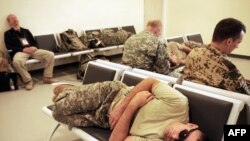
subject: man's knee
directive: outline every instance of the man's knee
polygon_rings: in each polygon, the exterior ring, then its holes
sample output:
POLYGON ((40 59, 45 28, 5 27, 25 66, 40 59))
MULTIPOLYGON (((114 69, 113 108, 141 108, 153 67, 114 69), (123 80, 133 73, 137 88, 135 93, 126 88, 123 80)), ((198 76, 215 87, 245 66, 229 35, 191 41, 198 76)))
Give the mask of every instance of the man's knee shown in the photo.
POLYGON ((13 59, 13 62, 12 62, 14 66, 14 67, 18 67, 19 66, 24 65, 25 62, 23 60, 19 59, 13 59))
POLYGON ((54 52, 42 49, 38 49, 40 55, 44 56, 46 58, 50 58, 54 57, 54 52))
POLYGON ((54 52, 51 51, 47 51, 46 54, 46 58, 54 59, 54 52))
POLYGON ((49 56, 54 57, 54 52, 50 51, 48 52, 49 56))

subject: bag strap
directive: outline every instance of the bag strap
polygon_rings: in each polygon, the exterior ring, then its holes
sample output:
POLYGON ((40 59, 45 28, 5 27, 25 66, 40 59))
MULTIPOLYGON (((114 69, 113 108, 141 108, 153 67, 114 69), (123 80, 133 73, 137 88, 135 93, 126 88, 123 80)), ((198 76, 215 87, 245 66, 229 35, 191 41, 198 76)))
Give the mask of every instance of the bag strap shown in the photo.
POLYGON ((56 131, 60 126, 62 124, 58 123, 52 133, 49 139, 49 141, 51 141, 52 137, 56 131))

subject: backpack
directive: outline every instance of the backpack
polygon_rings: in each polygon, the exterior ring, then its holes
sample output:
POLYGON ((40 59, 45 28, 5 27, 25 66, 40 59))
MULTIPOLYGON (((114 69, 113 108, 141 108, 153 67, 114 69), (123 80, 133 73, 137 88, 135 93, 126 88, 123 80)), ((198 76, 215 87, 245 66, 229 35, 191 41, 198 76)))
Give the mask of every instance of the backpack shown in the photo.
POLYGON ((122 29, 121 29, 117 31, 115 31, 111 29, 105 29, 102 31, 102 35, 101 39, 105 46, 109 46, 120 45, 124 44, 128 38, 132 35, 131 33, 126 31, 122 29))
POLYGON ((76 77, 78 78, 76 79, 83 80, 84 75, 87 67, 88 62, 91 61, 99 59, 107 60, 106 59, 104 56, 94 56, 94 57, 89 54, 83 54, 85 55, 81 55, 81 57, 79 63, 76 77))
POLYGON ((11 90, 11 79, 16 90, 19 88, 18 87, 17 74, 15 73, 11 73, 10 70, 8 61, 3 55, 1 56, 0 57, 0 84, 1 82, 0 88, 0 92, 7 91, 11 90))
POLYGON ((79 50, 82 50, 87 48, 87 46, 81 41, 77 35, 77 34, 74 30, 70 29, 68 29, 68 30, 60 34, 61 40, 61 44, 58 50, 61 51, 79 50))
POLYGON ((97 48, 104 47, 104 45, 102 41, 99 39, 101 39, 101 35, 100 31, 87 31, 85 35, 84 33, 80 38, 80 39, 87 47, 92 49, 97 48))

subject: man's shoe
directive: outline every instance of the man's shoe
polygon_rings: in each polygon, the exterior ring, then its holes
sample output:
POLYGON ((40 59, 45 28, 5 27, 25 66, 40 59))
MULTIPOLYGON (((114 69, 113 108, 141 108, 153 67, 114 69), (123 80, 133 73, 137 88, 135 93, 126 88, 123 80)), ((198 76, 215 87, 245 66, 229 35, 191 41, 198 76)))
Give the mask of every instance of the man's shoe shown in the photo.
POLYGON ((33 88, 33 81, 31 80, 28 82, 27 82, 25 86, 26 90, 32 90, 33 88))
POLYGON ((46 84, 51 84, 56 82, 58 81, 51 79, 53 78, 45 77, 43 79, 43 83, 46 84))
POLYGON ((54 90, 54 95, 52 99, 53 102, 55 102, 57 98, 63 91, 68 90, 73 90, 77 88, 76 86, 69 84, 62 84, 60 85, 55 87, 54 90))

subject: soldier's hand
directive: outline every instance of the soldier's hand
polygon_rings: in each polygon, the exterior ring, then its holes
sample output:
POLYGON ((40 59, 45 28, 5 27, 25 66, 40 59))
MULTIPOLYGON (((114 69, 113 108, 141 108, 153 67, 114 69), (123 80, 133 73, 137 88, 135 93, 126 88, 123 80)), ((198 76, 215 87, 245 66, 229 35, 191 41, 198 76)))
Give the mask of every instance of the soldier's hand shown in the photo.
POLYGON ((118 121, 122 114, 121 108, 119 107, 115 108, 112 112, 111 110, 109 117, 109 122, 111 129, 113 129, 118 121))
POLYGON ((142 107, 143 106, 153 99, 154 97, 154 95, 148 91, 143 91, 138 93, 137 93, 133 99, 131 100, 130 104, 137 107, 138 108, 142 107))
POLYGON ((176 65, 179 65, 180 64, 180 60, 178 59, 176 55, 171 55, 170 58, 170 62, 176 65))

